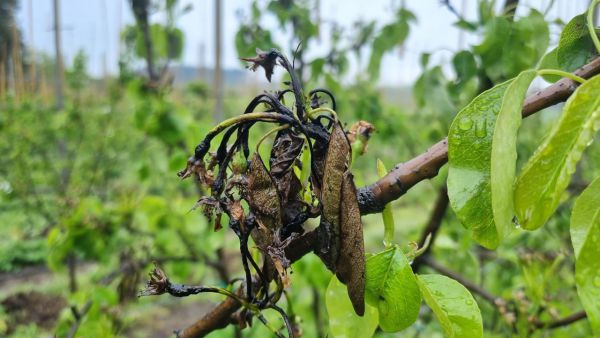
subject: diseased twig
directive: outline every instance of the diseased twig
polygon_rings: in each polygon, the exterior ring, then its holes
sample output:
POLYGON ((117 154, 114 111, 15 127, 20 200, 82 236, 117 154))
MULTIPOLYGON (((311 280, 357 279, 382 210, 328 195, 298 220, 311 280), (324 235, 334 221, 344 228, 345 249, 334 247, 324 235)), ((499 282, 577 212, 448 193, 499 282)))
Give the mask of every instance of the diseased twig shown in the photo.
MULTIPOLYGON (((448 162, 448 150, 447 139, 444 138, 425 152, 406 162, 398 165, 384 177, 372 184, 358 190, 358 198, 361 214, 379 213, 387 203, 397 199, 407 192, 411 187, 423 180, 434 177, 438 174, 439 169, 448 162)), ((223 328, 230 324, 232 315, 242 307, 240 303, 233 299, 229 298, 222 302, 214 309, 190 326, 178 332, 178 337, 182 338, 201 337, 217 329, 223 328)), ((526 98, 522 112, 522 117, 527 117, 543 109, 564 101, 574 92, 579 84, 569 79, 563 78, 554 84, 526 98)), ((316 241, 316 231, 311 231, 292 241, 286 249, 286 256, 292 263, 314 249, 313 245, 316 241)), ((600 58, 596 58, 573 73, 584 78, 589 78, 600 73, 600 58)), ((459 277, 457 280, 470 290, 495 305, 498 298, 476 285, 459 277)), ((428 262, 428 258, 423 258, 428 262)))
MULTIPOLYGON (((241 303, 231 298, 227 298, 195 323, 184 329, 176 331, 179 338, 202 337, 215 330, 223 328, 232 322, 231 318, 234 313, 241 308, 241 303)), ((285 253, 290 262, 294 262, 313 250, 313 246, 317 238, 317 233, 313 230, 292 241, 285 249, 285 253)), ((242 293, 242 287, 237 291, 242 293)))

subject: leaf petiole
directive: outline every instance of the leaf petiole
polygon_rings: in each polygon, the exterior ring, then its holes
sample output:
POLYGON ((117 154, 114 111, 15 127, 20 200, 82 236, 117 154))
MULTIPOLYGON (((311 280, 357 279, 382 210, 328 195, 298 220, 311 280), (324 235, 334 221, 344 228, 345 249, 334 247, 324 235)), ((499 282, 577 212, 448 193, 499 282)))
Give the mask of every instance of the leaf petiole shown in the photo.
POLYGON ((591 0, 587 13, 587 24, 589 32, 598 53, 600 54, 600 39, 599 39, 594 26, 594 10, 597 5, 600 4, 600 0, 593 0, 592 2, 591 0))
POLYGON ((568 78, 581 84, 585 83, 586 79, 583 78, 576 75, 575 74, 560 70, 556 69, 539 69, 541 70, 537 70, 537 74, 540 75, 554 75, 568 78))

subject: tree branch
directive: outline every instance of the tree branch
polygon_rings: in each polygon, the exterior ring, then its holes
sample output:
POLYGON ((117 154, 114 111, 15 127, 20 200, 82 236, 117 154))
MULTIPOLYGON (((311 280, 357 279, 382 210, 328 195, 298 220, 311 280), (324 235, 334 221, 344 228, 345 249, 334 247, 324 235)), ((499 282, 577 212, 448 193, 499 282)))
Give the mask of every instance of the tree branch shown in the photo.
POLYGON ((478 295, 483 299, 496 306, 500 303, 507 303, 501 298, 493 295, 489 292, 478 285, 466 279, 462 276, 455 272, 441 265, 436 261, 430 257, 423 257, 422 263, 428 266, 439 273, 446 276, 451 278, 457 281, 464 286, 470 291, 478 295))
MULTIPOLYGON (((423 180, 434 177, 438 174, 439 169, 448 161, 448 150, 447 137, 429 148, 425 153, 421 154, 405 163, 399 164, 385 176, 369 186, 363 187, 358 190, 358 198, 362 215, 381 212, 386 204, 397 199, 407 192, 411 187, 423 180)), ((524 118, 529 116, 543 109, 564 101, 572 94, 579 84, 571 79, 563 78, 554 84, 526 98, 522 112, 524 118)), ((573 73, 586 79, 600 73, 600 56, 573 73)))
POLYGON ((444 183, 438 190, 438 196, 426 227, 422 230, 421 236, 418 242, 418 247, 420 248, 424 247, 428 236, 431 235, 430 241, 424 252, 414 260, 412 266, 414 271, 416 272, 422 264, 425 257, 429 255, 437 234, 440 228, 449 204, 449 199, 447 193, 447 187, 444 183))
POLYGON ((547 322, 535 321, 534 325, 536 329, 552 329, 561 327, 566 326, 583 319, 587 318, 585 311, 579 311, 561 319, 554 321, 547 322))

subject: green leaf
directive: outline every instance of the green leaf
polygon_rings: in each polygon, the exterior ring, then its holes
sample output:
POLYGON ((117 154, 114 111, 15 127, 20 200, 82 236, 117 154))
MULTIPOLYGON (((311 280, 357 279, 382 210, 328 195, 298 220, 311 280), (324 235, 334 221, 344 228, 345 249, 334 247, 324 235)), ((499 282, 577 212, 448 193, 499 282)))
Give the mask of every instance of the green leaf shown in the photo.
MULTIPOLYGON (((559 69, 560 67, 558 63, 557 56, 557 48, 555 48, 543 56, 537 68, 540 69, 559 69)), ((543 79, 548 82, 553 83, 561 79, 563 77, 556 75, 542 75, 543 79)))
POLYGON ((514 77, 520 72, 536 65, 547 48, 549 41, 549 30, 542 14, 533 9, 529 15, 513 22, 504 17, 495 17, 486 23, 485 30, 485 37, 481 44, 474 47, 475 53, 480 55, 485 72, 495 83, 514 77), (507 53, 504 51, 512 51, 507 53))
POLYGON ((467 80, 476 75, 477 73, 477 65, 473 54, 469 51, 463 50, 454 55, 452 62, 455 71, 458 79, 463 80, 467 80))
POLYGON ((483 326, 481 314, 477 304, 470 292, 462 285, 456 281, 445 276, 432 274, 430 275, 417 275, 417 281, 423 297, 436 316, 443 329, 445 337, 470 337, 472 338, 483 337, 483 326))
POLYGON ((592 226, 596 223, 600 222, 600 177, 594 180, 582 193, 577 199, 574 205, 571 218, 570 233, 575 255, 577 258, 586 239, 591 233, 592 226))
MULTIPOLYGON (((384 243, 387 248, 392 244, 394 236, 394 230, 395 226, 393 214, 391 208, 388 203, 384 208, 382 212, 382 217, 384 225, 384 243)), ((383 162, 378 159, 377 162, 377 168, 378 176, 381 178, 387 175, 387 170, 383 162)))
POLYGON ((596 336, 600 335, 600 295, 600 255, 600 178, 594 181, 581 195, 577 200, 573 212, 571 224, 571 232, 576 255, 575 274, 575 278, 578 295, 585 310, 589 321, 596 336))
POLYGON ((579 160, 584 150, 593 139, 593 133, 600 128, 600 76, 596 76, 580 86, 568 100, 559 121, 555 125, 550 134, 537 149, 534 154, 524 166, 516 184, 515 193, 515 206, 518 219, 524 229, 533 230, 542 226, 555 211, 567 186, 579 160))
POLYGON ((440 66, 438 66, 425 70, 417 80, 414 85, 413 90, 413 96, 418 107, 421 108, 421 113, 426 114, 430 113, 439 116, 452 116, 451 114, 456 111, 456 109, 448 92, 446 89, 448 82, 440 66))
POLYGON ((383 27, 379 34, 374 38, 371 55, 369 60, 368 71, 372 78, 375 79, 379 76, 381 61, 385 53, 391 51, 394 47, 399 46, 404 43, 408 35, 410 22, 416 21, 416 18, 413 13, 403 8, 401 8, 396 15, 397 17, 396 21, 383 27))
POLYGON ((515 76, 520 72, 535 66, 548 48, 549 40, 549 30, 548 25, 544 18, 543 14, 533 9, 528 16, 521 18, 515 22, 512 34, 508 39, 503 51, 511 51, 511 53, 502 52, 504 71, 505 77, 509 78, 515 76))
POLYGON ((575 16, 564 28, 561 34, 556 56, 558 64, 562 70, 571 72, 585 64, 597 54, 596 50, 587 28, 586 18, 585 14, 580 14, 582 15, 575 16))
POLYGON ((497 119, 492 140, 491 167, 491 192, 493 215, 496 226, 501 239, 512 229, 512 221, 514 214, 514 185, 516 174, 516 167, 517 153, 516 149, 517 133, 522 121, 521 111, 527 90, 537 73, 533 69, 521 73, 509 86, 503 99, 502 106, 497 119))
POLYGON ((364 316, 361 317, 355 314, 353 307, 347 295, 347 288, 333 275, 326 290, 326 304, 329 320, 329 327, 331 334, 335 337, 354 338, 371 337, 375 331, 378 325, 378 312, 376 308, 366 305, 364 316))
POLYGON ((521 108, 527 88, 535 75, 535 71, 525 71, 513 80, 500 84, 476 97, 470 104, 457 114, 450 128, 449 139, 449 163, 448 194, 452 208, 463 225, 473 230, 473 238, 480 244, 488 248, 495 248, 512 227, 511 222, 513 210, 512 190, 515 173, 516 151, 516 137, 521 118, 521 108))
POLYGON ((409 263, 405 256, 396 245, 366 259, 366 297, 367 303, 377 308, 379 315, 379 325, 383 331, 392 332, 403 330, 415 322, 418 316, 421 298, 415 276, 409 263))

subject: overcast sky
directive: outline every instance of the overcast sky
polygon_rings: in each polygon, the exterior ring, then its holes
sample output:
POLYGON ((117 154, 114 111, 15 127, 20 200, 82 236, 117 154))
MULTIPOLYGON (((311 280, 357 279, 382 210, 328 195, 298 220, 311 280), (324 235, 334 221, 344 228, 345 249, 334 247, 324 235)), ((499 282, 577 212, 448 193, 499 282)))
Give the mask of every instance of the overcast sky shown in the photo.
MULTIPOLYGON (((79 49, 83 49, 89 57, 90 72, 95 75, 101 75, 105 69, 113 74, 116 70, 119 51, 119 33, 122 27, 134 21, 127 0, 60 0, 63 31, 63 51, 67 65, 79 49)), ((433 52, 432 62, 448 61, 451 52, 478 42, 475 36, 463 36, 463 46, 459 45, 459 30, 452 26, 456 18, 437 0, 405 0, 406 6, 418 16, 418 23, 412 26, 410 35, 403 52, 392 53, 384 58, 383 65, 387 69, 381 76, 381 83, 387 85, 407 84, 412 82, 419 73, 419 55, 423 52, 433 52)), ((177 24, 184 31, 186 40, 182 64, 198 66, 202 62, 209 67, 214 64, 214 0, 180 0, 181 4, 192 4, 193 10, 181 18, 177 24)), ((321 16, 324 22, 334 21, 349 28, 357 19, 369 20, 376 19, 380 26, 392 20, 394 10, 401 0, 321 0, 321 16)), ((54 54, 52 24, 52 0, 22 0, 18 15, 18 21, 27 41, 33 44, 37 50, 42 50, 49 54, 54 54)), ((223 63, 225 68, 242 68, 235 51, 234 37, 239 21, 237 12, 249 13, 251 0, 222 0, 223 4, 224 23, 223 28, 223 63)), ((589 0, 556 0, 553 9, 549 12, 547 19, 561 18, 566 20, 586 10, 589 0)), ((475 19, 477 0, 450 0, 458 10, 462 8, 467 18, 475 19)), ((518 14, 526 14, 529 7, 543 9, 552 0, 521 0, 518 14)), ((323 34, 320 41, 309 47, 318 54, 328 50, 328 34, 323 34)), ((282 46, 288 46, 285 33, 279 32, 274 36, 282 46)), ((265 20, 267 29, 275 27, 276 23, 272 20, 265 20)), ((152 21, 164 20, 160 15, 154 15, 152 21)), ((554 43, 557 39, 556 30, 550 38, 554 43)), ((352 72, 357 72, 358 66, 352 65, 352 72)), ((258 2, 263 5, 268 1, 264 0, 258 2)), ((328 27, 324 25, 325 33, 328 27)))

